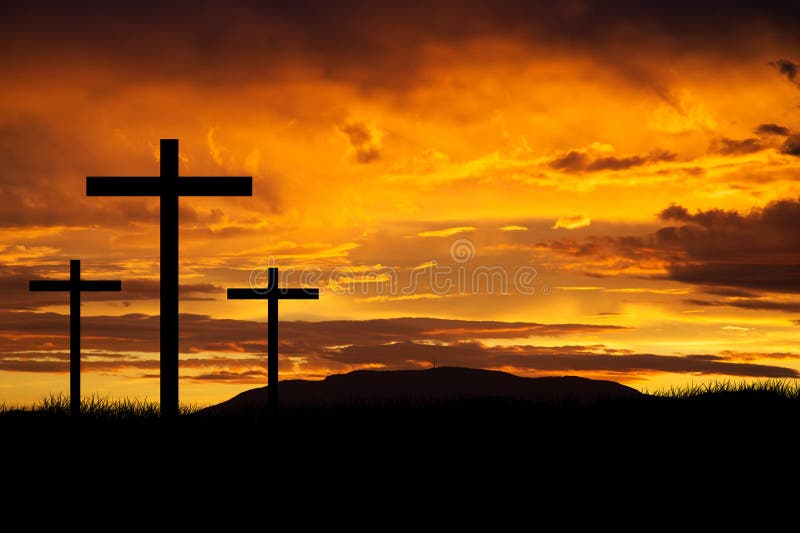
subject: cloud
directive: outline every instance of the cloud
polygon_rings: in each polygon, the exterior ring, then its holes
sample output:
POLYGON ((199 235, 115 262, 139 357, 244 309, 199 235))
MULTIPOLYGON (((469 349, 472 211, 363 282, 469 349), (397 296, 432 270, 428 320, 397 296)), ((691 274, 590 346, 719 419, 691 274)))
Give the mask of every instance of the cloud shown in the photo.
MULTIPOLYGON (((789 377, 797 375, 792 369, 756 364, 739 364, 719 356, 669 356, 642 354, 595 345, 536 346, 519 344, 492 346, 484 344, 487 339, 509 340, 626 330, 617 326, 577 324, 544 324, 518 322, 452 320, 429 318, 393 318, 389 319, 326 321, 318 322, 288 321, 281 323, 281 365, 286 372, 299 363, 309 373, 321 374, 367 367, 416 368, 427 366, 434 359, 441 364, 489 368, 511 368, 521 372, 645 372, 671 372, 766 377, 789 377)), ((181 367, 186 370, 183 378, 197 381, 246 382, 263 381, 266 345, 264 323, 184 314, 181 318, 181 367)), ((159 366, 158 317, 138 314, 118 316, 92 316, 84 318, 84 369, 88 372, 117 372, 146 371, 150 377, 159 366)), ((0 315, 0 370, 16 372, 67 372, 67 317, 54 313, 6 312, 0 315)))
POLYGON ((500 231, 507 232, 524 231, 528 231, 528 227, 519 225, 508 225, 506 226, 502 226, 498 228, 500 231))
MULTIPOLYGON (((431 342, 446 342, 467 339, 481 339, 490 338, 517 339, 539 336, 547 337, 583 333, 597 333, 607 331, 623 331, 627 328, 609 325, 569 324, 544 324, 524 322, 478 321, 428 318, 394 318, 357 321, 348 320, 311 322, 289 321, 281 323, 282 350, 299 350, 304 345, 315 351, 330 345, 364 343, 384 343, 410 339, 431 342)), ((247 353, 263 353, 266 342, 264 324, 256 321, 228 319, 216 319, 205 315, 181 314, 181 351, 185 353, 212 351, 247 353)), ((159 317, 140 314, 128 314, 120 316, 88 316, 83 318, 82 325, 85 333, 84 348, 88 350, 151 352, 159 352, 159 317)), ((56 313, 41 313, 5 311, 0 313, 0 335, 0 356, 5 351, 39 350, 45 343, 66 348, 65 340, 67 316, 56 313)))
POLYGON ((718 296, 733 297, 739 297, 746 298, 758 296, 753 292, 735 288, 727 287, 705 287, 702 292, 709 294, 718 296))
POLYGON ((224 166, 226 154, 230 152, 229 149, 219 144, 214 138, 215 128, 211 127, 208 131, 206 138, 208 149, 211 156, 215 163, 219 166, 224 166))
POLYGON ((586 153, 573 150, 562 156, 553 160, 549 164, 550 167, 558 170, 571 171, 575 171, 584 170, 591 160, 586 153))
POLYGON ((665 220, 675 220, 686 225, 664 227, 656 233, 655 245, 665 251, 673 250, 674 256, 669 268, 669 278, 690 283, 787 292, 800 292, 800 238, 794 228, 800 221, 800 200, 782 200, 770 203, 762 209, 755 209, 747 213, 714 209, 692 213, 681 206, 673 205, 661 212, 660 217, 665 220))
POLYGON ((789 128, 772 123, 764 123, 766 124, 761 124, 755 128, 754 133, 761 135, 768 135, 787 136, 792 132, 789 128))
POLYGON ((413 361, 421 365, 436 359, 438 364, 453 366, 480 366, 492 368, 511 368, 521 370, 569 373, 575 372, 642 373, 654 373, 659 372, 727 375, 754 377, 799 377, 795 369, 769 365, 730 362, 724 357, 710 355, 696 356, 668 356, 648 354, 618 355, 594 352, 603 350, 602 346, 583 347, 573 346, 540 347, 532 346, 487 347, 479 343, 469 342, 447 345, 434 345, 411 342, 400 342, 378 346, 349 346, 338 350, 336 356, 338 360, 353 364, 379 363, 394 368, 402 361, 413 361))
MULTIPOLYGON (((28 285, 30 280, 57 279, 68 279, 68 266, 65 260, 61 275, 57 274, 42 276, 40 272, 45 271, 49 274, 53 271, 53 267, 19 266, 8 266, 0 265, 0 290, 4 296, 0 301, 0 311, 35 310, 54 305, 65 305, 68 301, 67 293, 49 292, 29 292, 28 285)), ((160 288, 158 280, 133 278, 131 279, 122 279, 122 292, 86 292, 81 295, 82 302, 92 302, 107 301, 124 303, 124 302, 159 299, 160 288)), ((180 285, 181 299, 187 301, 204 301, 224 298, 224 288, 210 283, 186 283, 180 285)), ((117 272, 109 271, 97 276, 103 279, 121 279, 117 272)))
MULTIPOLYGON (((0 23, 0 49, 13 54, 6 66, 43 65, 93 65, 106 72, 107 77, 126 77, 146 83, 155 79, 182 80, 190 77, 204 84, 232 83, 242 85, 249 81, 276 79, 299 69, 304 75, 314 71, 333 81, 356 81, 366 89, 424 83, 422 53, 431 49, 463 50, 470 42, 490 42, 505 37, 533 50, 547 49, 556 57, 561 51, 594 56, 607 69, 617 69, 642 85, 657 86, 657 70, 664 70, 657 56, 674 57, 702 54, 716 60, 764 57, 779 43, 792 43, 800 20, 794 3, 726 2, 715 0, 699 4, 680 1, 644 7, 633 0, 610 3, 594 0, 576 3, 506 0, 489 3, 479 0, 428 2, 346 2, 340 5, 304 1, 290 4, 207 1, 188 13, 181 2, 165 2, 157 12, 122 3, 111 5, 95 0, 81 3, 79 8, 61 3, 31 2, 5 11, 0 23), (146 28, 148 39, 141 40, 141 28, 146 28), (213 40, 207 28, 214 28, 213 40)), ((787 77, 796 75, 796 64, 781 58, 771 63, 787 77)))
POLYGON ((476 230, 476 227, 470 226, 457 226, 459 227, 443 228, 445 229, 423 231, 418 233, 417 236, 422 237, 447 237, 462 233, 472 232, 476 230))
POLYGON ((736 361, 751 361, 761 359, 800 359, 800 355, 795 353, 787 352, 769 352, 765 353, 757 352, 742 352, 730 350, 726 350, 716 354, 720 357, 736 361))
POLYGON ((773 265, 761 263, 722 263, 699 263, 673 264, 669 266, 668 277, 673 280, 693 284, 733 286, 757 290, 794 293, 800 292, 800 265, 773 265))
POLYGON ((587 227, 591 224, 591 220, 588 216, 581 214, 576 215, 565 216, 558 219, 552 227, 552 229, 577 229, 587 227))
POLYGON ((114 168, 113 162, 102 156, 102 152, 85 143, 81 136, 68 132, 68 125, 61 123, 47 123, 37 117, 19 113, 4 122, 0 116, 0 166, 3 170, 0 198, 4 207, 0 212, 0 227, 13 228, 28 226, 90 226, 102 221, 104 225, 127 226, 132 221, 154 223, 158 221, 157 201, 134 202, 109 199, 102 200, 86 198, 72 180, 62 179, 66 176, 85 176, 88 169, 114 168), (47 157, 42 154, 40 146, 47 146, 51 154, 69 154, 69 157, 47 157))
POLYGON ((796 313, 800 312, 800 302, 781 301, 777 301, 762 299, 748 299, 716 300, 688 299, 684 303, 695 306, 724 306, 755 310, 767 310, 791 313, 796 313))
POLYGON ((395 295, 391 296, 387 295, 379 295, 361 298, 357 301, 366 303, 371 302, 394 302, 403 301, 426 300, 435 300, 454 295, 444 295, 436 293, 431 293, 417 292, 417 293, 405 295, 395 295))
MULTIPOLYGON (((87 228, 99 225, 103 227, 130 230, 139 225, 155 225, 159 222, 158 200, 153 198, 86 197, 84 184, 86 175, 129 175, 132 169, 140 169, 135 175, 156 175, 159 167, 144 142, 135 146, 111 143, 112 149, 74 126, 71 119, 59 121, 36 115, 15 112, 11 117, 0 116, 0 168, 4 168, 0 198, 3 208, 0 212, 0 228, 49 227, 87 228), (43 156, 40 148, 43 144, 49 147, 49 153, 43 156)), ((200 227, 218 224, 226 215, 221 209, 212 208, 202 212, 183 201, 180 206, 180 220, 200 227)), ((280 196, 269 190, 271 197, 270 208, 275 210, 281 206, 280 196)), ((261 187, 271 188, 271 184, 262 182, 261 187)))
POLYGON ((800 134, 793 134, 789 128, 772 123, 765 123, 756 127, 754 132, 762 138, 729 139, 725 137, 713 140, 711 144, 711 151, 724 155, 743 155, 753 153, 776 146, 774 140, 768 137, 786 137, 779 147, 780 152, 789 155, 800 156, 800 134))
POLYGON ((187 376, 185 377, 193 381, 208 381, 220 383, 265 383, 268 373, 264 370, 231 371, 221 370, 216 372, 203 373, 187 376))
POLYGON ((361 122, 351 121, 339 126, 340 130, 346 135, 350 144, 349 151, 351 155, 358 163, 365 164, 377 161, 381 155, 382 141, 381 143, 382 132, 372 125, 361 122))
POLYGON ((645 287, 626 287, 608 288, 600 286, 557 286, 558 290, 571 291, 599 291, 607 293, 643 294, 686 294, 690 290, 683 288, 667 288, 645 287))
POLYGON ((788 137, 784 142, 781 148, 781 152, 785 154, 800 157, 800 135, 796 134, 788 137))
POLYGON ((726 138, 723 137, 712 142, 711 151, 725 155, 742 155, 757 152, 769 147, 756 138, 748 138, 739 140, 726 138))
POLYGON ((566 154, 549 162, 549 166, 554 169, 569 172, 594 172, 606 170, 618 171, 653 163, 675 160, 676 154, 668 151, 655 151, 645 155, 634 155, 621 157, 611 156, 595 156, 583 151, 571 150, 566 154))
POLYGON ((798 86, 800 86, 800 79, 797 77, 800 70, 797 64, 790 60, 786 59, 778 59, 778 60, 768 63, 777 69, 779 73, 785 76, 789 81, 798 86))
MULTIPOLYGON (((257 380, 256 376, 266 376, 266 371, 257 368, 266 366, 264 357, 247 359, 227 357, 214 357, 205 359, 193 358, 181 358, 181 367, 185 370, 204 370, 220 368, 248 369, 255 366, 255 369, 238 371, 220 370, 205 374, 192 373, 181 376, 182 379, 202 380, 212 380, 210 376, 216 375, 220 378, 214 381, 227 382, 237 381, 250 382, 257 380), (233 376, 240 376, 238 380, 233 376)), ((69 360, 51 360, 44 352, 24 358, 15 358, 13 353, 11 357, 0 358, 0 371, 40 373, 66 373, 69 369, 69 360)), ((82 372, 117 373, 127 371, 154 371, 160 369, 160 360, 152 358, 120 358, 108 360, 96 360, 83 353, 82 372)), ((157 373, 137 374, 137 377, 159 378, 157 373)))
POLYGON ((800 234, 796 230, 800 222, 800 200, 789 199, 771 202, 764 207, 746 212, 719 209, 699 210, 693 213, 681 205, 672 205, 659 212, 660 219, 679 223, 660 228, 652 234, 637 236, 591 236, 584 240, 564 239, 541 243, 539 247, 561 255, 581 258, 585 272, 594 275, 632 275, 640 277, 659 277, 707 287, 723 287, 745 290, 800 293, 800 234))
POLYGON ((662 101, 651 114, 647 124, 649 128, 658 131, 674 134, 693 132, 708 132, 717 129, 717 122, 711 113, 707 111, 705 103, 690 91, 685 89, 680 91, 661 89, 660 94, 662 101))

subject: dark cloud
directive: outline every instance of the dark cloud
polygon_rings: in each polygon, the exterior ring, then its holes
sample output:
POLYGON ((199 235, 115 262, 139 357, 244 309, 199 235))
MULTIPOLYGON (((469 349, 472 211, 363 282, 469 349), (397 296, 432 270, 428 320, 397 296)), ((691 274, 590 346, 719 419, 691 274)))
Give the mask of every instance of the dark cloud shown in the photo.
POLYGON ((800 86, 800 79, 798 79, 798 74, 800 70, 797 64, 790 60, 786 59, 779 59, 770 63, 770 65, 774 67, 790 81, 796 85, 800 86))
POLYGON ((759 263, 688 263, 686 264, 673 264, 668 267, 670 279, 692 284, 702 284, 706 285, 715 284, 723 286, 740 286, 750 289, 766 291, 795 293, 800 292, 800 265, 774 265, 759 263))
POLYGON ((549 164, 550 167, 558 170, 573 171, 584 170, 591 160, 586 153, 575 151, 573 150, 561 157, 552 160, 549 164))
MULTIPOLYGON (((773 377, 794 376, 794 370, 762 365, 732 363, 713 355, 700 357, 660 356, 607 348, 602 345, 523 346, 517 345, 492 347, 481 344, 480 339, 495 338, 510 339, 615 330, 619 327, 575 324, 542 324, 518 322, 447 320, 428 318, 398 318, 361 321, 330 321, 318 322, 288 321, 281 324, 281 354, 303 358, 310 374, 349 370, 367 365, 381 365, 386 368, 418 368, 434 359, 441 364, 488 368, 510 367, 523 371, 572 372, 671 372, 773 377)), ((181 368, 194 370, 185 375, 186 379, 227 382, 262 382, 265 350, 265 323, 183 314, 181 320, 181 368)), ((159 366, 158 317, 138 314, 120 316, 88 316, 83 321, 85 357, 83 367, 88 372, 144 371, 150 377, 159 366)), ((67 372, 67 317, 54 313, 0 312, 0 370, 24 372, 67 372)), ((286 371, 296 364, 286 357, 281 362, 286 371)))
POLYGON ((643 165, 649 163, 664 161, 670 161, 675 158, 675 154, 664 151, 643 156, 615 157, 603 157, 596 159, 587 166, 586 171, 611 170, 622 170, 643 165))
POLYGON ((685 303, 695 306, 724 306, 756 310, 768 310, 795 313, 800 312, 800 302, 795 302, 777 301, 758 299, 736 299, 723 301, 718 300, 686 299, 685 303))
MULTIPOLYGON (((12 354, 0 359, 0 371, 42 373, 66 373, 69 369, 69 360, 55 360, 36 353, 34 357, 18 357, 12 354)), ((97 360, 89 359, 83 354, 84 359, 81 364, 82 371, 88 372, 109 373, 124 371, 151 371, 160 369, 160 360, 151 358, 122 358, 111 360, 97 360)), ((248 358, 215 357, 207 359, 189 358, 181 358, 181 365, 182 369, 215 369, 229 367, 267 366, 265 358, 248 358)), ((214 375, 218 376, 217 381, 235 381, 234 376, 239 376, 241 381, 249 381, 257 376, 266 376, 266 370, 261 370, 232 371, 220 370, 212 373, 185 375, 183 379, 211 380, 214 375)), ((158 378, 158 373, 146 373, 139 376, 158 378)))
POLYGON ((622 170, 658 162, 675 160, 676 155, 668 151, 655 151, 645 155, 634 155, 622 157, 609 156, 599 157, 592 157, 585 153, 573 150, 562 156, 553 160, 549 163, 549 167, 559 170, 573 172, 591 172, 605 170, 622 170))
MULTIPOLYGON (((210 381, 220 383, 241 383, 245 382, 262 383, 266 382, 267 376, 266 370, 262 371, 256 370, 249 370, 240 372, 230 371, 221 371, 208 373, 204 373, 193 375, 186 378, 195 381, 210 381)), ((159 377, 158 375, 153 377, 159 377)))
POLYGON ((761 124, 755 128, 754 133, 761 135, 770 135, 787 136, 792 132, 789 128, 772 123, 764 123, 766 124, 761 124))
POLYGON ((341 131, 347 136, 350 144, 353 157, 358 163, 364 164, 376 161, 380 158, 380 152, 381 142, 374 131, 366 124, 359 122, 349 122, 340 126, 341 131))
POLYGON ((725 350, 717 354, 717 356, 726 359, 736 361, 749 361, 761 359, 800 359, 800 354, 788 352, 770 352, 766 353, 754 352, 741 352, 730 350, 725 350))
POLYGON ((681 206, 672 205, 659 214, 662 219, 686 223, 681 226, 669 226, 656 232, 653 244, 663 252, 673 252, 674 259, 669 266, 669 277, 674 280, 697 284, 786 292, 800 292, 800 237, 794 229, 800 221, 800 202, 795 200, 783 200, 768 204, 765 208, 745 213, 715 209, 691 213, 681 206))
MULTIPOLYGON (((507 0, 445 0, 432 3, 419 0, 373 2, 361 1, 324 2, 301 0, 293 2, 199 1, 188 11, 182 1, 160 2, 157 10, 135 3, 111 3, 94 0, 75 5, 52 1, 17 2, 3 5, 0 14, 0 66, 35 69, 62 63, 84 63, 102 68, 115 77, 132 81, 191 78, 212 83, 240 83, 251 78, 273 79, 298 66, 315 67, 315 71, 330 79, 356 81, 366 87, 383 87, 420 82, 421 53, 436 46, 462 50, 468 42, 502 37, 529 46, 546 45, 549 54, 560 49, 606 61, 607 67, 625 69, 631 79, 648 80, 647 64, 661 65, 652 59, 657 52, 671 56, 704 53, 735 61, 768 55, 777 43, 793 43, 800 18, 792 1, 760 2, 753 0, 732 3, 716 0, 701 3, 685 1, 643 4, 634 0, 566 2, 507 0)), ((793 71, 791 61, 781 59, 773 64, 788 77, 793 71)))
MULTIPOLYGON (((545 324, 513 322, 454 320, 427 318, 396 318, 358 321, 285 322, 281 324, 282 353, 302 355, 307 352, 316 352, 328 346, 351 344, 380 344, 411 339, 428 342, 454 342, 459 340, 494 338, 504 339, 527 338, 537 336, 547 337, 580 333, 598 333, 606 331, 623 331, 627 328, 611 325, 567 324, 545 324)), ((261 322, 229 319, 217 319, 202 315, 181 314, 181 349, 183 353, 213 352, 236 353, 264 353, 266 349, 265 325, 261 322)), ((88 316, 83 318, 82 326, 86 336, 83 345, 87 350, 159 352, 159 317, 139 314, 128 314, 121 316, 88 316)), ((66 347, 67 317, 56 313, 8 312, 0 312, 0 332, 9 334, 0 338, 0 354, 5 351, 39 350, 48 345, 66 347)))
POLYGON ((784 142, 781 148, 782 153, 794 156, 800 157, 800 135, 796 134, 788 137, 784 142))
POLYGON ((734 297, 739 297, 746 298, 755 297, 758 295, 753 292, 735 288, 729 287, 707 287, 703 289, 704 294, 705 293, 717 296, 734 297))
MULTIPOLYGON (((785 254, 794 251, 799 253, 800 236, 796 236, 793 228, 800 219, 800 200, 791 200, 773 201, 762 209, 755 209, 745 213, 733 210, 709 209, 690 214, 686 208, 676 205, 664 209, 659 215, 661 219, 688 223, 678 227, 668 227, 675 231, 664 231, 660 234, 663 241, 662 245, 672 245, 677 243, 679 247, 687 251, 692 258, 720 260, 726 258, 741 257, 750 253, 761 256, 765 253, 785 254)), ((764 261, 769 264, 777 264, 773 261, 764 261)))
POLYGON ((428 362, 435 359, 440 364, 450 366, 481 366, 493 368, 505 367, 552 372, 605 372, 618 373, 637 372, 641 373, 658 372, 730 375, 753 377, 796 377, 800 374, 793 369, 768 365, 733 363, 720 356, 706 355, 701 357, 681 356, 662 356, 650 354, 635 354, 622 356, 590 352, 581 347, 543 347, 529 346, 487 347, 479 343, 460 343, 440 346, 410 342, 377 346, 350 346, 339 350, 337 357, 352 364, 380 363, 395 366, 402 361, 428 362))
POLYGON ((675 220, 685 222, 692 220, 692 216, 689 212, 685 207, 673 204, 663 210, 659 214, 659 218, 666 220, 675 220))
POLYGON ((753 153, 763 150, 768 147, 760 140, 756 138, 748 138, 739 140, 726 138, 722 138, 712 142, 711 151, 725 155, 736 155, 753 153))
MULTIPOLYGON (((718 209, 700 210, 694 213, 679 205, 673 205, 663 210, 659 215, 662 220, 680 223, 661 228, 650 235, 621 237, 591 236, 581 241, 567 239, 542 243, 537 246, 560 254, 586 258, 588 266, 595 260, 614 265, 619 272, 628 266, 634 267, 644 261, 660 261, 665 264, 668 279, 709 287, 724 287, 737 290, 800 293, 800 234, 796 230, 800 222, 800 200, 773 201, 763 208, 745 212, 718 209)), ((587 267, 588 274, 592 274, 591 267, 587 267)))
MULTIPOLYGON (((22 266, 8 266, 0 265, 0 292, 4 295, 0 302, 0 310, 26 310, 30 311, 53 305, 65 305, 68 301, 66 293, 50 292, 30 292, 28 288, 30 280, 54 279, 68 279, 68 264, 65 258, 62 275, 43 276, 39 273, 46 267, 22 266)), ((160 289, 158 280, 142 279, 122 279, 122 292, 86 292, 81 295, 82 302, 111 301, 123 302, 159 299, 160 289)), ((200 301, 224 298, 224 288, 208 283, 180 284, 181 299, 188 301, 200 301)), ((115 272, 110 271, 99 276, 105 279, 119 279, 115 272)), ((53 267, 47 266, 47 272, 52 271, 53 267)))

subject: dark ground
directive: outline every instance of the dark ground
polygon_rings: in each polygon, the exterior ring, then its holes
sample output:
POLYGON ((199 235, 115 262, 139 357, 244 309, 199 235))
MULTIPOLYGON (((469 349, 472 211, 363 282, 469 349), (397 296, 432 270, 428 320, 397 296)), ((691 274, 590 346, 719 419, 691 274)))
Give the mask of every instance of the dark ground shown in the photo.
POLYGON ((313 469, 347 465, 354 472, 363 467, 389 469, 405 464, 430 465, 462 464, 471 468, 550 468, 559 465, 574 466, 647 464, 657 469, 659 465, 675 465, 683 469, 706 468, 710 466, 780 468, 794 463, 800 402, 759 394, 736 393, 731 395, 689 399, 641 398, 587 406, 569 405, 553 406, 509 400, 475 400, 415 407, 393 406, 283 409, 276 418, 260 408, 234 415, 189 415, 172 422, 155 419, 110 420, 80 419, 31 413, 7 413, 0 416, 1 450, 10 456, 58 468, 70 454, 82 462, 93 463, 125 457, 123 464, 189 463, 193 459, 224 460, 230 471, 282 468, 313 469))
POLYGON ((800 395, 791 384, 720 385, 677 393, 674 397, 644 395, 616 383, 570 378, 520 378, 503 373, 465 369, 439 369, 432 371, 356 372, 316 382, 291 381, 280 384, 285 403, 276 417, 267 412, 268 389, 253 389, 217 406, 171 421, 112 403, 76 421, 65 415, 67 403, 62 397, 51 411, 0 412, 0 445, 4 510, 29 509, 32 501, 41 508, 75 500, 70 517, 80 509, 112 509, 119 516, 101 526, 122 525, 138 513, 153 512, 206 523, 208 517, 221 517, 226 532, 232 519, 242 519, 248 529, 270 514, 285 516, 293 505, 300 509, 294 520, 308 520, 319 506, 335 506, 338 512, 322 515, 323 519, 364 520, 367 510, 382 509, 381 521, 367 523, 371 530, 395 529, 405 519, 429 520, 432 515, 449 517, 439 528, 450 530, 457 520, 474 530, 476 516, 491 514, 488 530, 496 530, 498 517, 514 517, 513 527, 535 522, 537 514, 567 508, 548 529, 575 529, 579 519, 609 518, 614 527, 627 520, 647 530, 671 521, 695 524, 698 516, 710 516, 709 526, 720 528, 720 518, 758 512, 760 529, 794 509, 798 482, 796 423, 800 409, 800 395), (8 505, 21 497, 22 505, 8 505))
POLYGON ((512 528, 540 513, 555 513, 575 528, 582 520, 639 523, 629 515, 645 512, 657 524, 696 522, 703 517, 719 527, 718 513, 757 514, 763 528, 792 510, 798 481, 796 430, 800 402, 769 394, 744 392, 686 399, 643 398, 580 406, 556 406, 505 400, 480 400, 415 407, 287 408, 276 418, 261 410, 225 416, 189 415, 171 423, 149 418, 118 421, 7 413, 0 417, 1 450, 5 459, 2 485, 14 495, 41 499, 79 496, 84 506, 103 506, 123 515, 133 508, 176 515, 191 511, 194 520, 216 519, 247 521, 298 506, 303 509, 334 507, 356 514, 323 516, 347 525, 351 519, 381 531, 387 523, 371 523, 359 508, 379 509, 394 526, 435 516, 446 530, 488 515, 494 520, 506 517, 512 522, 492 522, 491 530, 512 528), (724 510, 711 502, 724 501, 724 510))

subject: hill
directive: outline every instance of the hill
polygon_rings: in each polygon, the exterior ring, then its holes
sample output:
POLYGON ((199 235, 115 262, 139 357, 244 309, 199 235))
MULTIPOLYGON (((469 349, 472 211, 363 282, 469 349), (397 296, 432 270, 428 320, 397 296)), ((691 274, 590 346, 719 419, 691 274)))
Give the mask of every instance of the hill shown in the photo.
MULTIPOLYGON (((345 374, 331 375, 320 381, 296 380, 282 381, 280 385, 280 402, 282 407, 414 405, 482 399, 505 399, 550 404, 590 404, 605 400, 628 399, 642 396, 635 389, 610 381, 602 381, 572 376, 528 378, 498 371, 453 367, 441 367, 427 370, 400 370, 388 371, 360 370, 345 374)), ((224 402, 202 410, 208 414, 220 414, 268 407, 268 386, 244 392, 224 402)))

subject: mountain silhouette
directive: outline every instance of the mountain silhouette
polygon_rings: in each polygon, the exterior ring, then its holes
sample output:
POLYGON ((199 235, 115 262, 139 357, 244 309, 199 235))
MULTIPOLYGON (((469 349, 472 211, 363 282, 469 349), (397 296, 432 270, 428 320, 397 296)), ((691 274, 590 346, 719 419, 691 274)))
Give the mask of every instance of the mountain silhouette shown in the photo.
MULTIPOLYGON (((551 404, 572 403, 587 404, 608 400, 637 398, 642 395, 639 391, 612 381, 595 380, 573 376, 526 378, 499 371, 454 367, 441 367, 427 370, 395 370, 391 371, 359 370, 345 374, 331 375, 320 381, 296 380, 280 381, 280 407, 419 405, 481 399, 504 399, 551 404)), ((233 413, 251 409, 267 408, 268 404, 268 386, 244 392, 226 401, 200 411, 209 414, 233 413)))

